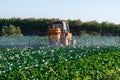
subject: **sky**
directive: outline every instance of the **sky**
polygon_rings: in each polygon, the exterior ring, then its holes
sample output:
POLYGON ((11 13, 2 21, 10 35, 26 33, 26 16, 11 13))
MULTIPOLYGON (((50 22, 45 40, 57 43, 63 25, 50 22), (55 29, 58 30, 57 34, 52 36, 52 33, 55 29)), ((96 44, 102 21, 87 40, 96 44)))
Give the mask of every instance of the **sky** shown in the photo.
POLYGON ((99 22, 108 21, 106 22, 111 22, 116 24, 120 24, 120 0, 0 0, 0 18, 9 18, 13 17, 20 18, 53 18, 57 18, 66 20, 67 19, 75 20, 79 19, 84 22, 88 21, 92 21, 95 20, 99 22))

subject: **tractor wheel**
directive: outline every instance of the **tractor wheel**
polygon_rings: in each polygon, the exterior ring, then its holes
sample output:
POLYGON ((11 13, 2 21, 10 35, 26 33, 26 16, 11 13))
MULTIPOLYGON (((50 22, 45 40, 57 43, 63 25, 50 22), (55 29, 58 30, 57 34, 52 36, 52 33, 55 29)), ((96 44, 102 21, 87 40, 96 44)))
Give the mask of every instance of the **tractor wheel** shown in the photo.
POLYGON ((77 43, 75 39, 72 39, 71 42, 72 45, 76 45, 77 43))
POLYGON ((69 45, 69 41, 68 38, 64 37, 66 38, 61 38, 61 44, 65 46, 69 45))
POLYGON ((60 41, 55 39, 51 40, 49 40, 49 44, 52 46, 55 45, 59 45, 60 43, 60 41))
POLYGON ((65 41, 65 45, 68 46, 69 45, 69 41, 66 37, 65 41))

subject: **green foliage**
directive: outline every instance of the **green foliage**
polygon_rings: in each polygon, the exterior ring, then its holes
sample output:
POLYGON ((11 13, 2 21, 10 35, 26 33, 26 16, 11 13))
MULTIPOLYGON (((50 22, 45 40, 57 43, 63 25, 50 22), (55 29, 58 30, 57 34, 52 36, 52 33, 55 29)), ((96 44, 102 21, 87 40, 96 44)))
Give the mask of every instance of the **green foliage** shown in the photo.
POLYGON ((16 27, 12 25, 11 24, 8 28, 8 33, 9 35, 17 33, 16 32, 16 27))
POLYGON ((6 36, 8 33, 8 27, 6 26, 2 26, 2 34, 6 36))
POLYGON ((21 31, 22 30, 18 27, 13 26, 15 25, 12 25, 8 26, 2 26, 2 35, 5 36, 22 36, 21 31))
POLYGON ((33 80, 33 79, 38 80, 36 79, 43 80, 86 80, 119 80, 120 76, 120 48, 118 47, 106 47, 102 48, 90 47, 60 47, 56 48, 50 47, 46 48, 42 47, 41 48, 35 49, 26 49, 28 48, 20 49, 13 49, 5 48, 7 49, 1 48, 0 51, 0 79, 13 80, 24 80, 28 79, 33 80))
MULTIPOLYGON (((59 21, 59 19, 57 19, 51 18, 53 19, 42 18, 36 19, 38 18, 28 18, 24 19, 18 18, 12 18, 8 19, 0 19, 0 29, 2 32, 2 26, 7 25, 8 27, 11 23, 12 24, 16 26, 19 26, 21 30, 24 35, 46 35, 47 33, 47 31, 49 24, 53 23, 51 22, 59 21)), ((72 20, 68 19, 67 21, 69 22, 70 26, 70 31, 74 34, 80 35, 81 33, 81 32, 85 31, 86 34, 93 34, 108 35, 120 35, 120 24, 109 23, 105 21, 106 22, 102 22, 100 23, 96 21, 94 21, 82 22, 80 19, 76 20, 72 20)))
POLYGON ((16 34, 21 34, 21 30, 20 27, 16 27, 16 34))

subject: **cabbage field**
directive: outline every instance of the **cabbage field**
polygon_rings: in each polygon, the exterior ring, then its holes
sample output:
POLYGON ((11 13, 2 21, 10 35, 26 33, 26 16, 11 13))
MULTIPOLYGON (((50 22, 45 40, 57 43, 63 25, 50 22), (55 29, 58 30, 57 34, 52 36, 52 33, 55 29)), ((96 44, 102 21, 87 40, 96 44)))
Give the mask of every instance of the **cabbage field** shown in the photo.
POLYGON ((74 39, 76 39, 77 43, 76 45, 66 46, 57 46, 53 47, 48 46, 47 36, 43 37, 38 36, 34 36, 14 37, 0 37, 0 80, 119 80, 120 78, 120 37, 116 36, 96 36, 87 35, 83 36, 74 36, 74 39))

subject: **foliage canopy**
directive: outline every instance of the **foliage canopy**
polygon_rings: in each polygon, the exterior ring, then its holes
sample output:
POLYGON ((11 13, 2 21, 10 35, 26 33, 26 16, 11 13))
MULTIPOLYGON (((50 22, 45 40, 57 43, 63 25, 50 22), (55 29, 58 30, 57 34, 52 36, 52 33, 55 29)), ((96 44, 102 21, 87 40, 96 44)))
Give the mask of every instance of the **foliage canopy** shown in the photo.
MULTIPOLYGON (((7 25, 5 26, 10 26, 8 25, 12 24, 16 26, 20 26, 19 27, 24 35, 45 35, 47 34, 47 30, 49 25, 50 24, 55 21, 59 21, 61 19, 50 18, 52 19, 44 18, 28 18, 24 19, 18 18, 2 19, 1 17, 0 22, 0 31, 2 31, 2 26, 7 25)), ((93 34, 108 35, 120 35, 120 24, 116 24, 107 22, 106 21, 104 22, 98 23, 100 22, 94 21, 82 22, 80 19, 76 20, 72 20, 68 19, 67 21, 69 22, 70 30, 73 34, 75 34, 79 35, 84 33, 87 34, 85 33, 93 34)))

